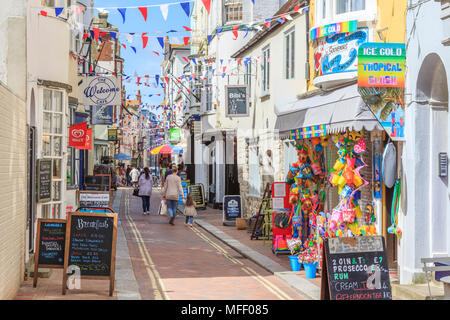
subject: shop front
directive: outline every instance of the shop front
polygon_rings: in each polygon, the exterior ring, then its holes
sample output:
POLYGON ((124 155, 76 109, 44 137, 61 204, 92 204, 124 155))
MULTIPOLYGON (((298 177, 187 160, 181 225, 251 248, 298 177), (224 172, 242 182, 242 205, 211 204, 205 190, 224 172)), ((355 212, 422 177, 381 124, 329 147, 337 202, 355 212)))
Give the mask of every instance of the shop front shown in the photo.
POLYGON ((277 201, 277 195, 273 193, 274 252, 284 250, 298 256, 298 260, 304 263, 320 261, 321 247, 325 238, 383 235, 386 240, 386 248, 390 269, 396 268, 396 244, 385 231, 391 225, 390 204, 394 195, 384 187, 381 177, 381 155, 388 138, 381 125, 359 95, 355 84, 326 93, 318 94, 292 103, 285 108, 286 112, 278 115, 275 129, 279 131, 284 147, 284 164, 286 195, 285 201, 277 201), (286 229, 290 230, 287 235, 277 235, 277 231, 283 226, 283 218, 274 215, 284 214, 289 217, 290 224, 286 229), (277 238, 285 240, 276 242, 277 238))

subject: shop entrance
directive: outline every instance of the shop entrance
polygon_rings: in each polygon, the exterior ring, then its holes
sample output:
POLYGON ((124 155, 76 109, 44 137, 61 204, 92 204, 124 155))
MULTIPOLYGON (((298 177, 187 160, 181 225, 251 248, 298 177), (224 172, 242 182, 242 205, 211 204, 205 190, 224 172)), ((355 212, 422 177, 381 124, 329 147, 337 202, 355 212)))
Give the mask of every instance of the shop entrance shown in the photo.
POLYGON ((216 184, 216 157, 215 148, 212 148, 210 152, 209 171, 209 182, 208 180, 209 188, 209 203, 214 204, 216 201, 216 188, 215 190, 216 184))

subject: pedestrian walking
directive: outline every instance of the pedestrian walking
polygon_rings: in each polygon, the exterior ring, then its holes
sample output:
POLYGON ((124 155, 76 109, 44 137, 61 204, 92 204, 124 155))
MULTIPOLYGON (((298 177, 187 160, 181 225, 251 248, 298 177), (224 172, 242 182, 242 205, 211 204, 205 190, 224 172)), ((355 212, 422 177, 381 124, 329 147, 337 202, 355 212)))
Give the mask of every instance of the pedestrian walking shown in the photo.
POLYGON ((139 175, 140 173, 138 169, 133 167, 130 173, 131 180, 132 186, 136 188, 138 184, 139 175))
POLYGON ((139 190, 139 195, 142 199, 143 213, 145 215, 149 215, 150 213, 150 201, 152 193, 153 181, 153 179, 148 168, 149 167, 145 167, 139 178, 138 182, 139 190))
POLYGON ((163 198, 166 202, 168 211, 170 218, 169 223, 174 225, 174 220, 176 216, 177 207, 179 199, 179 195, 181 195, 184 203, 185 199, 181 183, 181 179, 177 174, 178 169, 176 165, 172 165, 172 174, 168 175, 164 185, 163 198))
POLYGON ((185 205, 184 214, 186 218, 185 223, 185 225, 193 226, 193 220, 196 215, 197 217, 197 212, 195 208, 195 203, 191 194, 189 193, 187 196, 187 197, 185 205), (189 221, 189 225, 188 223, 189 221))
POLYGON ((126 174, 126 184, 127 186, 131 186, 131 178, 130 174, 132 170, 131 166, 129 165, 127 165, 126 174))

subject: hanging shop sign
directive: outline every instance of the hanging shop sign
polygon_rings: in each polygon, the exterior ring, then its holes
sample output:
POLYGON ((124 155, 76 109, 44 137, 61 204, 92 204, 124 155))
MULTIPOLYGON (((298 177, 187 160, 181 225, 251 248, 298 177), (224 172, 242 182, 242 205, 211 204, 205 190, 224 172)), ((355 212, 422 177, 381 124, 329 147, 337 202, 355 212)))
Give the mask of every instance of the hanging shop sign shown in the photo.
POLYGON ((86 131, 85 142, 85 146, 83 147, 76 147, 76 149, 85 150, 91 150, 92 146, 92 128, 88 128, 86 131))
POLYGON ((343 33, 353 32, 357 30, 357 20, 351 20, 353 21, 349 21, 343 22, 330 24, 311 29, 310 34, 310 40, 314 40, 319 38, 336 34, 343 33))
POLYGON ((37 177, 38 175, 37 188, 38 202, 41 203, 51 201, 52 181, 52 159, 38 159, 38 168, 37 177))
POLYGON ((92 124, 97 124, 112 125, 114 121, 113 116, 114 112, 113 105, 109 105, 105 106, 93 106, 92 109, 92 124))
POLYGON ((223 199, 223 225, 235 225, 236 221, 237 218, 241 218, 242 216, 242 201, 241 196, 237 195, 226 195, 223 199))
POLYGON ((84 148, 86 145, 86 140, 87 126, 87 122, 81 122, 83 123, 76 124, 69 127, 69 147, 73 147, 77 148, 80 147, 84 148))
POLYGON ((290 135, 291 139, 304 139, 316 137, 325 136, 327 135, 326 129, 326 125, 318 125, 316 126, 312 126, 299 129, 295 129, 291 131, 290 135))
POLYGON ((225 86, 226 98, 226 105, 227 107, 226 112, 226 116, 231 117, 248 116, 248 108, 249 104, 248 97, 248 86, 244 85, 229 85, 225 86))
POLYGON ((38 219, 37 226, 37 238, 35 253, 36 258, 35 261, 33 287, 36 287, 38 278, 38 268, 63 268, 64 264, 65 239, 66 227, 66 220, 44 219, 38 219))
POLYGON ((118 129, 116 129, 112 128, 114 129, 108 129, 108 141, 118 141, 118 129))
POLYGON ((79 100, 81 104, 94 106, 117 105, 121 105, 121 84, 119 78, 112 76, 84 76, 79 89, 79 100))
POLYGON ((179 142, 181 139, 181 132, 180 128, 171 128, 169 131, 169 141, 174 142, 179 142))
POLYGON ((67 290, 68 268, 70 272, 79 272, 81 279, 85 278, 99 280, 110 280, 109 296, 112 296, 114 291, 115 269, 116 240, 117 228, 117 214, 107 213, 91 213, 69 212, 67 217, 66 238, 64 261, 64 267, 62 287, 62 293, 65 294, 67 290))
POLYGON ((323 263, 321 283, 321 300, 391 300, 392 298, 388 265, 384 242, 384 238, 380 236, 373 236, 370 237, 330 238, 324 239, 323 252, 323 263))
MULTIPOLYGON (((319 38, 315 41, 314 48, 314 85, 328 81, 349 80, 348 72, 354 72, 356 78, 356 73, 358 70, 358 48, 368 40, 368 28, 358 28, 357 31, 353 32, 340 33, 319 38), (329 76, 334 75, 333 78, 329 76)), ((350 78, 354 76, 351 74, 350 78)))
POLYGON ((401 141, 405 139, 404 131, 405 119, 405 108, 404 95, 405 79, 406 51, 404 43, 366 43, 360 46, 358 53, 358 91, 367 105, 375 115, 392 140, 401 141))

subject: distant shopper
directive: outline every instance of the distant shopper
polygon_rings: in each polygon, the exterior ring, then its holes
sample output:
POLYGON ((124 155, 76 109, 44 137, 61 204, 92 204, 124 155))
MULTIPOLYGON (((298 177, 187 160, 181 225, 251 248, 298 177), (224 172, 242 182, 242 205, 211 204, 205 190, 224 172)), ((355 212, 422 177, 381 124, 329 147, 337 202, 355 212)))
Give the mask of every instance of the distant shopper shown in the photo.
POLYGON ((167 176, 173 173, 172 168, 172 164, 169 164, 169 166, 165 173, 164 178, 165 179, 167 179, 167 176))
POLYGON ((152 193, 153 181, 153 179, 150 173, 150 171, 146 166, 143 170, 143 172, 140 176, 138 181, 139 191, 139 195, 142 199, 143 213, 145 215, 149 215, 150 211, 150 201, 152 193))
POLYGON ((130 173, 131 180, 132 184, 133 187, 137 187, 139 176, 140 173, 139 170, 133 167, 130 173))
POLYGON ((184 214, 186 217, 185 225, 188 225, 188 221, 189 222, 189 226, 193 227, 193 220, 196 215, 197 217, 197 212, 195 208, 195 203, 191 194, 189 194, 188 193, 187 198, 185 205, 184 214))
POLYGON ((181 183, 181 178, 177 174, 178 169, 176 165, 172 165, 172 174, 168 175, 164 185, 163 198, 166 202, 168 211, 170 218, 169 223, 173 225, 175 224, 173 222, 176 216, 177 207, 180 195, 182 196, 183 202, 185 201, 184 194, 181 183))
POLYGON ((130 165, 127 165, 126 174, 126 178, 127 186, 131 186, 131 177, 130 172, 131 174, 132 169, 130 165))

